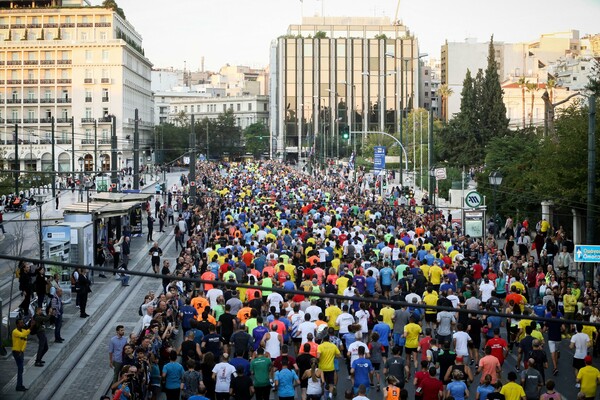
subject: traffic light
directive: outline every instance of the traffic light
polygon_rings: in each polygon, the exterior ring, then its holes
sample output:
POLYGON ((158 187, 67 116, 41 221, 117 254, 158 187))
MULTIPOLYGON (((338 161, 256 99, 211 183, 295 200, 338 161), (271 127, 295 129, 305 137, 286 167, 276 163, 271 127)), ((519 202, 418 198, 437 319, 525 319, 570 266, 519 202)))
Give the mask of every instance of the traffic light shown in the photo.
POLYGON ((347 140, 348 140, 350 136, 349 131, 349 126, 345 125, 340 127, 340 133, 342 137, 342 139, 347 140))

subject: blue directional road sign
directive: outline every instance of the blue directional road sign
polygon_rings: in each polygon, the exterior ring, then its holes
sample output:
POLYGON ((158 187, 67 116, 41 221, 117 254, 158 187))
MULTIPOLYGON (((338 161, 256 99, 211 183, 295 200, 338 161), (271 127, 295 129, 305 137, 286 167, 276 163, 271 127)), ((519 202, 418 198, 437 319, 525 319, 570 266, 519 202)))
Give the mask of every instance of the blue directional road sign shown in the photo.
POLYGON ((575 256, 575 262, 590 263, 600 263, 600 245, 576 245, 574 250, 575 256))
POLYGON ((374 149, 374 169, 377 173, 378 172, 385 169, 386 146, 375 146, 374 149))

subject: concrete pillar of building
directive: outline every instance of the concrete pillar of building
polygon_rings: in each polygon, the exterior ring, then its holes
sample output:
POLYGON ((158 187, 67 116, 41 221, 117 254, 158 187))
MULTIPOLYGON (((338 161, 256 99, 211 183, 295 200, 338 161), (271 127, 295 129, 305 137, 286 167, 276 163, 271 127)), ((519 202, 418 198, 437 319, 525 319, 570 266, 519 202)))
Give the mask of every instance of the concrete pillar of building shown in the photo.
POLYGON ((555 206, 554 205, 554 202, 550 200, 546 200, 541 202, 542 212, 542 219, 545 219, 551 223, 553 222, 552 219, 552 212, 551 207, 555 206))
POLYGON ((573 243, 581 243, 581 218, 577 210, 576 209, 572 209, 571 211, 573 216, 573 233, 572 237, 573 243))

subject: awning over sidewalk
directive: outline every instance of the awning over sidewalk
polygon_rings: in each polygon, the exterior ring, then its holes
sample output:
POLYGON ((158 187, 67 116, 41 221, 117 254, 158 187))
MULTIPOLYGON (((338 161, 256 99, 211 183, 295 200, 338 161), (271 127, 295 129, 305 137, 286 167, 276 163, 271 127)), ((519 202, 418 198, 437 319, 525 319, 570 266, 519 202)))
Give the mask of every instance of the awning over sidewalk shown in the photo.
POLYGON ((89 213, 88 210, 88 204, 84 202, 75 203, 64 207, 64 214, 92 214, 93 219, 127 215, 134 208, 140 205, 144 200, 137 200, 135 201, 109 202, 105 201, 93 201, 89 203, 89 213))
POLYGON ((151 199, 154 195, 150 193, 125 193, 101 192, 95 194, 91 196, 93 200, 104 202, 109 202, 113 203, 122 202, 129 202, 134 201, 139 203, 151 199))

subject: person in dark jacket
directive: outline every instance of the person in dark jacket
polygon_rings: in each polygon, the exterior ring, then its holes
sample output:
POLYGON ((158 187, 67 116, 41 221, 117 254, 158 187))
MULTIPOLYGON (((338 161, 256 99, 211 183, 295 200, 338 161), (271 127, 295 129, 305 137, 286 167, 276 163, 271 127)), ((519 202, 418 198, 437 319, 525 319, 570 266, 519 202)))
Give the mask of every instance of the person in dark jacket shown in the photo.
POLYGON ((29 315, 29 308, 33 291, 32 277, 36 275, 31 269, 31 265, 22 261, 21 260, 19 267, 19 289, 23 297, 23 300, 19 306, 22 311, 24 315, 29 315))
POLYGON ((50 316, 43 314, 43 309, 37 306, 35 314, 33 318, 35 321, 34 328, 35 332, 31 332, 36 334, 38 339, 38 348, 36 356, 35 365, 37 367, 43 367, 44 365, 43 357, 49 348, 47 338, 45 332, 45 323, 50 322, 50 316))
POLYGON ((155 220, 152 216, 150 212, 148 212, 147 221, 148 233, 147 238, 147 242, 153 241, 152 235, 153 233, 153 225, 155 220))
POLYGON ((46 293, 47 281, 45 275, 45 269, 43 266, 39 266, 35 272, 34 289, 37 296, 37 307, 42 308, 44 300, 46 293))
POLYGON ((83 269, 78 275, 78 290, 77 295, 79 299, 80 315, 81 318, 86 318, 90 316, 86 312, 87 301, 88 299, 88 295, 91 291, 91 282, 87 275, 87 269, 83 269))

